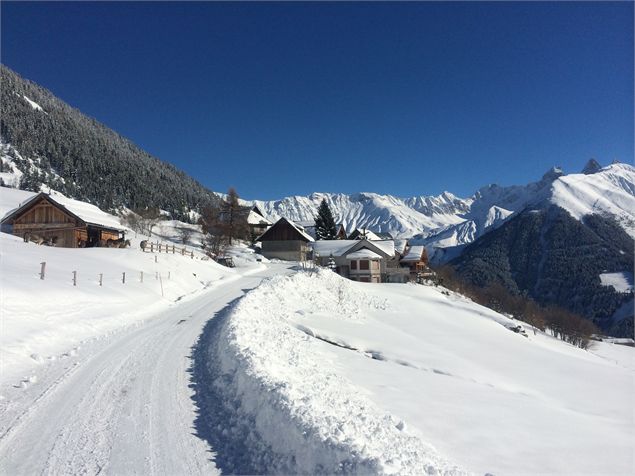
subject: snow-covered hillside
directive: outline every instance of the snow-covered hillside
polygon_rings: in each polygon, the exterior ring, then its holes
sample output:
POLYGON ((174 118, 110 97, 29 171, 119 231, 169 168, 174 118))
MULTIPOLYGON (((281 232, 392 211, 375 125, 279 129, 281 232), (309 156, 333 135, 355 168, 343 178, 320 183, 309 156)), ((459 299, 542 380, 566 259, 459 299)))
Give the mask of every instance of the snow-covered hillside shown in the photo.
MULTIPOLYGON (((124 249, 96 248, 73 249, 38 246, 6 233, 0 233, 0 282, 2 313, 2 331, 0 335, 0 357, 3 379, 13 378, 31 371, 39 365, 71 352, 82 341, 140 321, 184 298, 197 292, 239 278, 240 272, 222 266, 210 260, 195 247, 187 247, 194 252, 194 257, 162 253, 143 253, 139 246, 140 240, 148 238, 129 231, 132 247, 124 249), (44 280, 39 279, 42 262, 46 263, 44 280), (73 286, 73 271, 78 285, 73 286), (98 284, 102 274, 102 285, 98 284)), ((180 245, 178 229, 185 226, 193 228, 192 243, 199 233, 195 226, 168 220, 159 225, 151 240, 180 245)), ((92 205, 55 194, 56 199, 93 217, 95 221, 121 226, 117 217, 105 213, 92 205)), ((33 193, 0 186, 0 216, 32 197, 33 193)), ((252 259, 250 265, 256 269, 263 268, 252 259)), ((236 261, 249 265, 240 255, 236 261)))
POLYGON ((604 214, 613 216, 629 235, 635 238, 635 167, 627 164, 615 163, 591 174, 572 174, 565 176, 554 182, 550 199, 553 203, 565 209, 576 219, 582 219, 585 215, 596 214, 604 214))
POLYGON ((632 413, 635 349, 601 342, 588 352, 529 329, 528 338, 507 329, 519 323, 439 288, 418 285, 366 284, 350 282, 326 270, 312 275, 305 273, 272 279, 247 295, 208 335, 211 340, 205 357, 210 363, 206 377, 209 405, 203 411, 224 430, 222 437, 209 436, 219 449, 241 448, 240 455, 229 453, 227 466, 231 471, 253 473, 282 473, 351 472, 393 474, 457 474, 463 469, 480 474, 631 474, 635 436, 632 413), (231 416, 213 404, 217 401, 231 401, 231 416))

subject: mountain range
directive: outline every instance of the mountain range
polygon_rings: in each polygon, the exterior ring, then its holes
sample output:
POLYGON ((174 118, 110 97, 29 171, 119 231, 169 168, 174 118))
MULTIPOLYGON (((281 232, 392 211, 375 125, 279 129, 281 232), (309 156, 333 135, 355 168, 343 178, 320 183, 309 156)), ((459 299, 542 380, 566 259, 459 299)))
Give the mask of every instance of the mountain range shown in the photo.
MULTIPOLYGON (((540 180, 524 185, 501 186, 486 185, 467 198, 460 198, 447 191, 437 196, 398 197, 367 192, 350 194, 334 193, 315 193, 272 201, 253 201, 270 221, 283 217, 300 222, 312 222, 321 201, 326 200, 338 222, 343 224, 348 232, 362 228, 425 245, 433 264, 451 263, 468 280, 479 285, 502 283, 511 293, 527 295, 544 304, 558 304, 592 319, 606 331, 618 335, 632 335, 633 239, 635 235, 635 167, 628 164, 614 163, 604 167, 592 158, 579 173, 567 174, 557 167, 548 170, 540 180), (607 275, 622 275, 631 287, 617 289, 606 284, 607 275)), ((0 184, 35 191, 45 186, 110 211, 158 206, 176 219, 188 220, 204 206, 216 202, 221 195, 208 189, 172 165, 153 157, 122 136, 70 106, 42 87, 21 77, 4 66, 0 66, 2 86, 0 108, 0 184)))

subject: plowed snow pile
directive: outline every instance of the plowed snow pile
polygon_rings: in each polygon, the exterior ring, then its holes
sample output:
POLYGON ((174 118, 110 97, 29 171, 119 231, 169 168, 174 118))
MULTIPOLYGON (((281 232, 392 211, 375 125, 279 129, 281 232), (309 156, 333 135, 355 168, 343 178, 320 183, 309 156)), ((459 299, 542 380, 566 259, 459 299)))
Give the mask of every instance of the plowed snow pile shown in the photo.
POLYGON ((348 281, 327 270, 271 279, 239 301, 224 319, 209 348, 210 384, 232 417, 213 430, 238 441, 252 462, 242 467, 226 465, 225 470, 274 473, 462 474, 462 468, 479 473, 510 474, 563 473, 628 474, 633 468, 633 443, 632 406, 634 374, 631 363, 634 348, 612 352, 600 342, 594 353, 578 349, 539 333, 524 337, 505 328, 519 323, 452 294, 443 294, 440 289, 417 285, 367 284, 348 281))

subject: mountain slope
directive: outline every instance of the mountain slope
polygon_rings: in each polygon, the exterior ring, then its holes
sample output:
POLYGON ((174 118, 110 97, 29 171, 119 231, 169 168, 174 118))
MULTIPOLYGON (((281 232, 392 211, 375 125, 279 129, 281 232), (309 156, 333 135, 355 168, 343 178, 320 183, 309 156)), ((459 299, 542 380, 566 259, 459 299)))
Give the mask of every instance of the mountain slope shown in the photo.
POLYGON ((123 206, 131 208, 157 206, 172 213, 175 218, 184 219, 190 209, 215 201, 216 195, 172 165, 158 160, 115 132, 56 98, 51 92, 23 78, 3 65, 0 65, 1 94, 0 119, 1 172, 7 184, 34 191, 44 184, 74 198, 91 202, 107 210, 123 206))
POLYGON ((481 287, 499 282, 514 294, 526 294, 542 304, 557 304, 592 320, 608 334, 630 336, 633 331, 633 313, 620 319, 614 318, 615 313, 632 298, 632 294, 619 292, 611 286, 603 285, 601 275, 608 273, 630 273, 634 267, 633 240, 614 219, 598 214, 586 215, 579 221, 562 208, 552 204, 544 208, 523 211, 496 229, 486 234, 465 248, 462 254, 450 262, 464 279, 481 287))
POLYGON ((426 196, 403 199, 389 195, 381 195, 373 193, 342 194, 324 193, 314 193, 308 196, 294 196, 275 201, 254 201, 270 220, 275 220, 282 216, 301 222, 313 220, 320 202, 325 199, 329 205, 337 222, 344 224, 348 233, 357 228, 367 228, 374 231, 391 233, 395 238, 407 238, 424 230, 430 230, 464 221, 459 215, 469 209, 469 201, 461 199, 447 192, 435 197, 426 196))
POLYGON ((503 187, 492 185, 481 188, 471 199, 469 211, 463 215, 464 221, 438 230, 430 234, 417 237, 417 241, 426 245, 434 261, 443 262, 453 259, 461 253, 464 247, 489 231, 499 226, 515 213, 519 213, 526 209, 545 209, 554 204, 568 211, 573 218, 582 221, 586 216, 601 215, 613 218, 628 235, 635 238, 635 168, 629 164, 615 163, 601 169, 596 161, 590 161, 585 168, 585 173, 564 175, 560 169, 554 168, 548 171, 540 181, 523 186, 515 186, 503 187))

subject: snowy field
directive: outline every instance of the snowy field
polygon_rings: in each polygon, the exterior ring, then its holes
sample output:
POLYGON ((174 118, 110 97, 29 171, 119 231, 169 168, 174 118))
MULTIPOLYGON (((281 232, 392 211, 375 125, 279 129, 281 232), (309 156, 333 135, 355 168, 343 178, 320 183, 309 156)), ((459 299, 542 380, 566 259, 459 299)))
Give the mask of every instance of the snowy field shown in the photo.
MULTIPOLYGON (((138 235, 127 249, 92 248, 72 249, 39 246, 0 232, 0 372, 0 474, 165 474, 270 473, 445 474, 634 474, 635 348, 603 342, 586 352, 528 328, 528 338, 506 329, 519 323, 439 288, 416 285, 354 283, 325 270, 293 272, 288 263, 270 262, 243 245, 228 250, 237 268, 221 267, 194 248, 194 257, 140 251, 138 235), (39 276, 41 262, 46 262, 45 280, 39 276)), ((0 215, 33 194, 1 188, 0 215)), ((178 242, 180 222, 162 222, 154 239, 178 242)), ((613 275, 605 284, 620 285, 613 275)), ((200 238, 193 226, 193 243, 200 238)))
POLYGON ((601 342, 590 353, 530 330, 526 338, 505 328, 516 322, 455 295, 441 293, 439 289, 417 285, 353 283, 324 270, 313 277, 305 273, 275 278, 250 293, 235 306, 210 344, 210 378, 216 378, 208 391, 235 403, 224 431, 232 441, 248 447, 251 461, 228 461, 227 467, 241 472, 328 473, 344 470, 365 473, 420 474, 450 474, 464 470, 482 474, 632 474, 635 434, 633 423, 635 349, 601 342))
MULTIPOLYGON (((243 246, 234 248, 231 253, 236 256, 237 269, 229 269, 210 260, 193 247, 194 257, 168 253, 144 253, 139 246, 140 240, 148 238, 140 235, 136 238, 130 232, 132 247, 123 249, 99 248, 67 249, 24 243, 22 239, 5 233, 0 233, 0 300, 1 304, 0 361, 2 382, 19 381, 24 386, 36 379, 38 369, 49 362, 77 353, 82 342, 140 322, 174 304, 205 290, 210 290, 245 274, 264 270, 264 265, 256 261, 253 251, 243 246), (45 280, 40 279, 41 265, 45 261, 45 280), (76 271, 76 286, 73 285, 73 271, 76 271)), ((0 187, 0 216, 22 203, 34 193, 0 187)), ((194 236, 201 241, 195 226, 173 221, 161 222, 157 229, 162 235, 153 235, 152 241, 179 240, 178 227, 189 226, 194 230, 194 236)), ((119 221, 116 217, 99 212, 112 221, 119 221)))
POLYGON ((615 273, 604 273, 600 274, 600 279, 603 286, 611 286, 618 292, 622 292, 624 293, 633 291, 633 273, 629 272, 619 272, 615 273))

